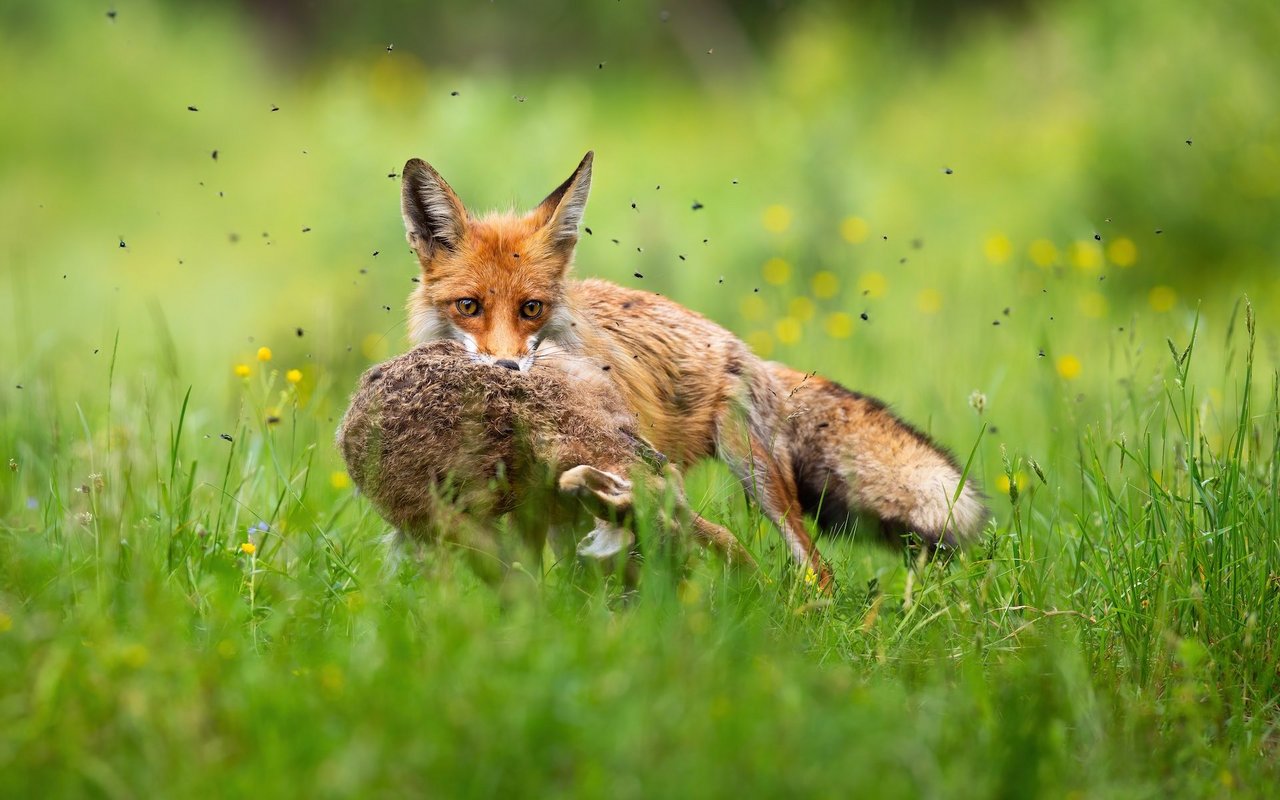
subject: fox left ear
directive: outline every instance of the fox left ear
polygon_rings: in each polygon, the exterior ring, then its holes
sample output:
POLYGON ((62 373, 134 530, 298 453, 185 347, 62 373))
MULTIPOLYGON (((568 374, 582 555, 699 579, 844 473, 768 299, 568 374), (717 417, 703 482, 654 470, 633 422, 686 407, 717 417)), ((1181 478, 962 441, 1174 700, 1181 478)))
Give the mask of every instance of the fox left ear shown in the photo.
POLYGON ((590 190, 593 158, 593 151, 589 151, 569 178, 542 201, 534 212, 554 243, 570 247, 577 242, 579 229, 590 190))
POLYGON ((402 179, 402 214, 405 222, 407 238, 424 269, 431 263, 436 247, 455 249, 464 236, 467 216, 461 200, 435 169, 420 159, 410 159, 405 166, 402 179))

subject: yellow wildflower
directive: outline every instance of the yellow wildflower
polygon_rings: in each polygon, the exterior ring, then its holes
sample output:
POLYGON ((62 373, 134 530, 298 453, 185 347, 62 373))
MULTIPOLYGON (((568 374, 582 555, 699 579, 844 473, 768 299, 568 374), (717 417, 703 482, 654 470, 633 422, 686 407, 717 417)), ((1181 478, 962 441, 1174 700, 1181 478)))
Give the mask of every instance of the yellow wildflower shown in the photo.
POLYGON ((1073 355, 1065 355, 1058 358, 1056 362, 1056 370, 1061 377, 1067 380, 1072 380, 1079 376, 1082 370, 1082 365, 1079 359, 1073 355))
POLYGON ((330 473, 330 483, 332 488, 339 490, 345 489, 350 486, 350 477, 345 471, 337 470, 330 473))
POLYGON ((812 292, 817 297, 823 299, 828 299, 833 297, 838 293, 839 287, 839 281, 838 276, 829 271, 820 271, 814 275, 811 281, 812 292))
POLYGON ((1036 266, 1047 269, 1058 261, 1058 250, 1052 241, 1044 238, 1040 238, 1033 241, 1028 248, 1028 255, 1036 266))
POLYGON ((1095 242, 1081 240, 1073 243, 1068 249, 1068 258, 1073 266, 1083 271, 1092 271, 1098 269, 1102 263, 1100 249, 1095 242))
POLYGON ((756 331, 746 336, 746 342, 754 353, 762 358, 767 358, 772 354, 774 347, 772 336, 766 331, 756 331))
POLYGON ((240 545, 241 552, 247 555, 254 555, 256 552, 256 545, 251 542, 245 542, 240 545))
POLYGON ((841 312, 835 312, 828 315, 824 321, 824 329, 829 337, 837 339, 842 339, 850 337, 854 330, 853 317, 847 313, 841 312))
POLYGON ((790 227, 792 219, 791 211, 787 207, 777 204, 768 206, 764 211, 762 218, 763 225, 765 229, 773 233, 781 233, 786 231, 790 227))
POLYGON ((984 243, 984 254, 989 262, 995 265, 1001 265, 1007 262, 1012 254, 1013 248, 1009 238, 1000 232, 987 237, 984 243))
POLYGON ((1171 311, 1177 300, 1176 292, 1170 287, 1166 286, 1156 286, 1150 290, 1148 298, 1149 304, 1153 310, 1161 313, 1171 311))
POLYGON ((867 237, 869 233, 869 224, 863 219, 856 216, 850 216, 841 222, 840 231, 841 235, 847 242, 855 244, 863 242, 867 237))
POLYGON ((938 312, 942 305, 942 296, 936 289, 926 288, 919 292, 916 299, 917 307, 923 314, 933 314, 938 312))
POLYGON ((244 378, 248 377, 251 373, 251 370, 249 366, 245 364, 237 364, 234 368, 234 373, 237 377, 244 378))
POLYGON ((767 312, 767 307, 765 301, 757 294, 752 293, 744 296, 740 304, 740 312, 744 318, 750 321, 757 321, 763 318, 767 312))
POLYGON ((362 339, 361 346, 361 351, 364 356, 371 360, 383 360, 388 353, 387 337, 383 334, 371 332, 362 339))
POLYGON ((812 300, 805 296, 799 296, 792 299, 788 305, 788 309, 790 316, 800 321, 807 321, 813 318, 816 310, 816 306, 812 300))
POLYGON ((302 379, 302 372, 298 369, 289 369, 286 374, 286 380, 292 384, 298 384, 302 379))
POLYGON ((806 585, 816 585, 818 578, 817 574, 811 567, 806 570, 804 581, 806 585))
POLYGON ((1088 291, 1081 295, 1078 301, 1078 306, 1080 311, 1084 316, 1095 319, 1100 318, 1106 315, 1108 308, 1108 304, 1106 298, 1101 292, 1095 291, 1088 291))
MULTIPOLYGON (((1008 494, 1011 487, 1011 483, 1010 478, 1003 474, 997 477, 996 482, 997 488, 1001 494, 1008 494)), ((1027 489, 1028 483, 1028 479, 1024 472, 1019 471, 1013 475, 1012 485, 1016 485, 1019 490, 1027 489)))
POLYGON ((267 362, 271 360, 272 356, 272 352, 269 347, 263 346, 258 349, 257 354, 257 360, 261 362, 267 362))
POLYGON ((775 324, 774 332, 780 342, 784 344, 793 344, 799 341, 802 335, 802 326, 798 321, 790 317, 784 317, 775 324))
POLYGON ((765 262, 762 269, 763 276, 766 282, 775 285, 781 285, 786 283, 791 274, 791 267, 789 263, 782 258, 774 257, 765 262))
POLYGON ((1106 252, 1108 259, 1117 266, 1124 268, 1132 266, 1137 261, 1137 248, 1132 240, 1122 237, 1110 242, 1107 247, 1106 252))
POLYGON ((858 283, 859 290, 869 297, 876 298, 882 297, 887 291, 887 280, 880 272, 868 272, 861 276, 858 283))

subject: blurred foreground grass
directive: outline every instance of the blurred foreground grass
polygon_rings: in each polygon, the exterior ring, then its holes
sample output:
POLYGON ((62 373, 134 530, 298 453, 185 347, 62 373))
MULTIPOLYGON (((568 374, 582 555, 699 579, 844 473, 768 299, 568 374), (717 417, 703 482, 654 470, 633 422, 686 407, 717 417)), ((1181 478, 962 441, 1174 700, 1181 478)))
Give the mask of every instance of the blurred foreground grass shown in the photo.
POLYGON ((1276 782, 1280 608, 1275 395, 1280 183, 1272 6, 1241 2, 1234 15, 1140 3, 1055 5, 1018 23, 981 25, 945 51, 802 12, 790 16, 771 56, 708 69, 584 56, 529 72, 430 64, 378 41, 292 73, 250 44, 237 18, 124 5, 116 18, 57 3, 0 28, 0 216, 0 374, 0 752, 0 795, 374 794, 819 795, 1264 796, 1276 782), (771 534, 715 465, 692 475, 690 494, 764 553, 771 583, 652 565, 632 607, 553 568, 534 595, 504 605, 444 556, 388 570, 378 520, 352 492, 329 441, 358 370, 404 347, 402 306, 415 272, 403 245, 394 176, 407 156, 426 156, 476 208, 537 202, 592 147, 599 155, 578 271, 664 292, 730 326, 761 352, 879 395, 975 463, 999 517, 989 541, 950 566, 909 571, 894 552, 858 541, 827 542, 842 588, 828 604, 795 585, 771 534), (1245 292, 1259 321, 1253 372, 1246 373, 1245 292))

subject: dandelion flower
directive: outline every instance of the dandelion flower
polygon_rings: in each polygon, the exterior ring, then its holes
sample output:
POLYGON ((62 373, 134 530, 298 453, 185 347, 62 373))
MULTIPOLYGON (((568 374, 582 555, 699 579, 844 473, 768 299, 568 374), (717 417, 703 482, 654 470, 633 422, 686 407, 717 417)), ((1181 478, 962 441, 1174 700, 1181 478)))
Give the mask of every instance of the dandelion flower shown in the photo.
POLYGON ((1126 268, 1131 266, 1137 261, 1137 248, 1132 240, 1121 237, 1109 243, 1106 250, 1107 258, 1118 267, 1126 268))
POLYGON ((386 357, 388 350, 386 336, 379 333, 369 333, 362 339, 361 346, 361 351, 364 356, 371 360, 382 360, 386 357))
POLYGON ((786 283, 790 277, 791 273, 791 267, 789 263, 783 259, 775 257, 765 262, 762 269, 762 273, 765 281, 773 285, 781 285, 786 283))
POLYGON ((1078 301, 1078 306, 1081 313, 1085 316, 1094 319, 1100 318, 1106 315, 1108 308, 1108 304, 1105 296, 1101 293, 1097 291, 1088 291, 1081 295, 1078 301))
POLYGON ((996 487, 1001 494, 1008 494, 1011 488, 1015 487, 1019 490, 1024 490, 1028 484, 1028 479, 1024 472, 1019 471, 1015 473, 1011 482, 1008 475, 1002 474, 996 478, 996 487))
POLYGON ((880 273, 875 271, 866 273, 859 278, 858 285, 859 290, 869 297, 878 298, 886 294, 887 290, 887 279, 880 273))
POLYGON ((251 370, 249 366, 245 364, 237 364, 234 368, 234 374, 240 378, 247 378, 251 374, 251 370))
POLYGON ((847 338, 852 335, 854 328, 852 316, 844 312, 835 312, 826 316, 824 323, 824 329, 828 336, 835 339, 842 339, 847 338))
POLYGON ((1058 261, 1058 249, 1051 240, 1041 238, 1033 241, 1028 248, 1028 254, 1033 263, 1040 268, 1047 268, 1052 266, 1058 261))
POLYGON ((838 276, 829 271, 820 271, 814 275, 811 281, 811 286, 813 294, 820 299, 828 299, 833 297, 839 292, 839 281, 838 276))
POLYGON ((740 311, 743 317, 750 321, 757 321, 763 319, 767 312, 767 307, 764 299, 755 293, 744 296, 740 304, 740 311))
POLYGON ((254 555, 256 552, 256 546, 254 543, 246 541, 240 545, 240 551, 247 555, 254 555))
POLYGON ((335 489, 340 490, 348 488, 351 482, 349 475, 344 471, 338 470, 330 473, 330 485, 335 489))
POLYGON ((780 342, 784 344, 794 344, 799 341, 802 335, 802 327, 799 321, 791 317, 784 317, 775 324, 774 332, 780 342))
POLYGON ((1068 249, 1068 259, 1073 266, 1082 271, 1093 271, 1099 268, 1103 262, 1099 247, 1093 242, 1081 240, 1073 243, 1068 249))
POLYGON ((1171 287, 1165 286, 1156 286, 1150 290, 1148 300, 1150 307, 1154 310, 1161 313, 1170 311, 1176 303, 1177 297, 1175 292, 1171 287))
POLYGON ((997 233, 987 237, 983 246, 984 255, 992 265, 1001 265, 1007 262, 1012 254, 1013 248, 1008 237, 1001 233, 997 233))
POLYGON ((1067 380, 1072 380, 1078 377, 1082 370, 1082 365, 1079 359, 1073 355, 1065 355, 1058 358, 1056 362, 1056 370, 1061 377, 1067 380))
POLYGON ((298 369, 289 369, 286 374, 286 380, 291 384, 298 384, 302 379, 302 372, 298 369))
POLYGON ((916 304, 919 311, 925 314, 935 314, 941 309, 942 303, 942 296, 936 289, 926 288, 919 292, 916 299, 916 304))
POLYGON ((788 311, 791 317, 803 322, 812 319, 816 311, 816 307, 813 301, 809 298, 805 296, 799 296, 792 299, 788 305, 788 311))
POLYGON ((756 331, 746 336, 746 342, 750 348, 754 353, 762 358, 767 358, 772 354, 774 347, 773 337, 766 331, 756 331))
POLYGON ((766 230, 773 233, 783 233, 790 227, 792 219, 792 213, 787 207, 777 204, 772 204, 765 209, 762 216, 762 223, 766 230))
POLYGON ((257 354, 257 360, 261 362, 267 362, 271 360, 272 356, 272 352, 269 347, 263 346, 258 349, 257 354))
POLYGON ((867 237, 869 233, 869 225, 865 220, 857 216, 851 216, 842 221, 840 228, 840 232, 843 239, 847 242, 854 244, 863 242, 867 237))

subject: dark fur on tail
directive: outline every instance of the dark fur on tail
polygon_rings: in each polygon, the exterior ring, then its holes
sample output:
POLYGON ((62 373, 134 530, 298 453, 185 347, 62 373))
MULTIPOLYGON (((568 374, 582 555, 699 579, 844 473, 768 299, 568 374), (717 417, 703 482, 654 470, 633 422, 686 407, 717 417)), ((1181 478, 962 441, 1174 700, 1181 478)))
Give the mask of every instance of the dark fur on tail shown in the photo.
POLYGON ((960 546, 978 537, 989 517, 984 497, 971 480, 966 480, 957 497, 963 470, 954 457, 927 436, 893 414, 883 402, 819 377, 806 375, 772 362, 769 367, 788 394, 786 442, 803 512, 814 517, 823 530, 837 532, 850 529, 857 517, 867 515, 878 521, 885 536, 897 540, 916 537, 928 548, 960 546))

